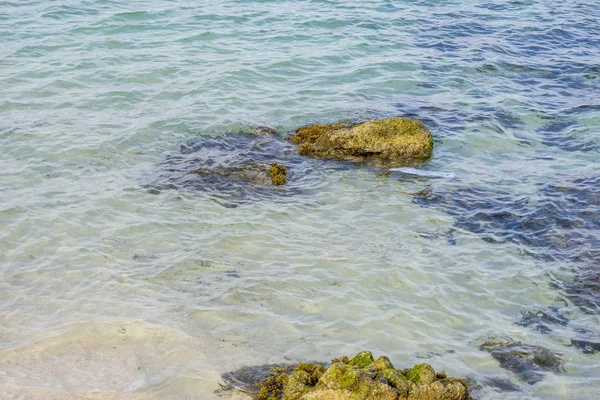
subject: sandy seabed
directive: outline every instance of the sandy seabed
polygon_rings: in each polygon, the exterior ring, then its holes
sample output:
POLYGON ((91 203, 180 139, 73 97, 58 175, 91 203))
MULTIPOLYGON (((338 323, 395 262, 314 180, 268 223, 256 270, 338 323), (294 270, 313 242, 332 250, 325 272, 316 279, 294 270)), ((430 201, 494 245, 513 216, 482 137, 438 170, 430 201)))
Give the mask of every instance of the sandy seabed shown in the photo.
POLYGON ((39 341, 31 345, 6 351, 0 355, 0 399, 100 399, 231 399, 240 400, 251 398, 242 392, 220 391, 220 376, 199 340, 185 334, 142 322, 127 323, 98 323, 80 324, 62 334, 39 341))

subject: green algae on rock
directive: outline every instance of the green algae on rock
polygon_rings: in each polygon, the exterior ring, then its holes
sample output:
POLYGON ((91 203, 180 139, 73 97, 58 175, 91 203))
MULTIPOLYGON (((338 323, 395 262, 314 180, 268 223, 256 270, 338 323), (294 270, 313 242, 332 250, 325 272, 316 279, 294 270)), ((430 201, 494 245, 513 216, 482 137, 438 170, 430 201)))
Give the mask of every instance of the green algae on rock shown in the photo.
POLYGON ((287 184, 287 168, 279 163, 273 162, 270 167, 266 164, 250 163, 241 166, 229 167, 205 168, 201 168, 187 172, 190 174, 200 175, 206 177, 210 177, 235 180, 241 181, 250 184, 267 186, 269 185, 278 186, 287 184))
POLYGON ((366 160, 375 159, 390 164, 405 164, 411 162, 424 161, 431 157, 433 149, 433 138, 431 133, 420 120, 401 117, 394 117, 387 119, 376 120, 354 125, 337 124, 329 125, 311 125, 297 129, 294 135, 290 137, 291 141, 300 145, 298 152, 302 155, 325 158, 348 160, 366 160))
POLYGON ((286 366, 273 368, 271 374, 261 382, 256 385, 259 390, 257 396, 259 400, 275 400, 284 399, 293 400, 302 398, 303 394, 315 386, 320 378, 325 373, 325 367, 319 364, 301 363, 294 367, 286 366))
POLYGON ((341 129, 350 127, 350 125, 343 124, 339 123, 340 124, 330 124, 322 125, 318 124, 310 125, 298 128, 295 135, 289 138, 291 141, 297 144, 301 144, 305 143, 312 144, 316 143, 319 138, 323 135, 329 132, 341 129))
POLYGON ((374 359, 370 352, 364 351, 351 358, 345 357, 334 359, 328 369, 319 364, 302 363, 295 366, 283 366, 272 369, 271 374, 256 385, 258 400, 367 400, 372 399, 387 400, 471 400, 466 382, 459 379, 448 378, 445 373, 436 373, 429 364, 419 364, 410 369, 396 370, 389 359, 384 356, 374 359))

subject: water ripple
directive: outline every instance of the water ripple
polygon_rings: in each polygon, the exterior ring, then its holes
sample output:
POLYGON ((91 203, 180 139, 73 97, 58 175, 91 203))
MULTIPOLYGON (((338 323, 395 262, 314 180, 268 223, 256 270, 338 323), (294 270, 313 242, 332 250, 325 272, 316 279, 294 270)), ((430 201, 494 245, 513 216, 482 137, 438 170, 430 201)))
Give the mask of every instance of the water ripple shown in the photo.
MULTIPOLYGON (((216 2, 149 1, 26 1, 0 3, 0 223, 0 363, 9 352, 40 348, 49 336, 68 337, 72 324, 140 319, 156 325, 174 327, 202 340, 216 365, 190 363, 178 376, 156 364, 140 388, 120 388, 137 396, 184 393, 197 368, 214 374, 197 392, 213 397, 218 373, 249 363, 328 358, 368 348, 389 355, 397 365, 419 362, 425 353, 435 367, 482 382, 481 398, 598 398, 598 358, 575 344, 597 341, 598 188, 600 113, 600 8, 591 1, 507 0, 469 3, 453 1, 249 1, 216 2), (435 135, 435 156, 422 169, 453 179, 388 174, 366 167, 302 159, 284 139, 294 128, 308 123, 361 120, 401 114, 422 119, 435 135), (478 348, 479 341, 492 333, 563 352, 568 371, 531 386, 521 384, 478 348), (290 164, 291 186, 280 191, 184 180, 181 173, 209 162, 278 161, 290 164), (553 309, 569 322, 537 330, 520 323, 523 316, 550 315, 553 309), (246 135, 249 126, 274 126, 278 136, 269 141, 246 135), (509 382, 521 392, 499 394, 497 382, 509 382)), ((33 397, 40 388, 16 377, 8 392, 33 397)), ((136 342, 130 357, 152 358, 153 351, 136 342)), ((85 395, 86 385, 68 381, 73 393, 85 395)), ((185 341, 173 342, 180 355, 185 341)))

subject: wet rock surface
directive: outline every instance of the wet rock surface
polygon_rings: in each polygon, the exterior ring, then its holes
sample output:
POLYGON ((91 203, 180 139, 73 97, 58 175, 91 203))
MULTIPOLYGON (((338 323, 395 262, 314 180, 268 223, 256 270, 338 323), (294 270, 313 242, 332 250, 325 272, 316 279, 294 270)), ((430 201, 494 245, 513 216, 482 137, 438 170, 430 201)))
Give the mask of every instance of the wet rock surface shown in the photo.
POLYGON ((289 139, 300 146, 298 151, 302 155, 330 159, 336 159, 356 161, 370 161, 383 163, 389 165, 404 165, 415 162, 424 161, 431 157, 433 149, 433 138, 430 131, 418 120, 399 117, 384 119, 355 124, 311 125, 297 129, 294 135, 289 139))
POLYGON ((466 400, 470 399, 466 381, 447 377, 445 373, 436 373, 429 364, 419 364, 409 369, 399 370, 394 367, 388 358, 384 356, 374 359, 370 352, 361 352, 352 358, 344 357, 334 359, 328 367, 318 363, 304 363, 293 365, 271 365, 245 368, 222 376, 224 381, 232 387, 240 387, 248 391, 253 391, 258 400, 316 400, 337 399, 354 400, 371 399, 394 400, 408 399, 415 400, 466 400))
POLYGON ((256 392, 257 386, 271 375, 273 375, 273 371, 285 370, 288 371, 296 367, 299 364, 266 364, 262 365, 243 367, 235 371, 228 372, 223 374, 222 377, 227 389, 239 388, 251 392, 256 392))
POLYGON ((492 339, 480 345, 480 350, 489 352, 499 363, 500 367, 508 370, 516 374, 519 379, 530 384, 535 384, 543 379, 544 373, 549 372, 564 372, 565 370, 562 360, 558 356, 558 354, 539 346, 531 345, 512 341, 509 339, 492 339))

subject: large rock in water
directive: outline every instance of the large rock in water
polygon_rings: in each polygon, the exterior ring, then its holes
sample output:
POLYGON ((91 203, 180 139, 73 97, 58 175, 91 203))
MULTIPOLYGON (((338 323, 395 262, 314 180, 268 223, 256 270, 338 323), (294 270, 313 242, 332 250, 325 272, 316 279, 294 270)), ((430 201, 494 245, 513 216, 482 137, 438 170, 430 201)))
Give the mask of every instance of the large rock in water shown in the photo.
POLYGON ((355 125, 336 124, 332 125, 312 125, 299 128, 289 140, 300 145, 298 152, 302 155, 334 159, 367 161, 372 160, 382 161, 387 164, 396 164, 403 165, 413 162, 424 161, 431 157, 433 148, 433 138, 431 133, 420 120, 398 117, 371 121, 355 125))
POLYGON ((375 360, 370 352, 361 352, 351 359, 344 357, 333 360, 330 366, 326 368, 320 364, 300 364, 294 366, 275 368, 270 375, 256 386, 259 391, 257 395, 259 400, 414 400, 471 400, 466 382, 462 380, 449 378, 443 373, 436 373, 429 364, 419 364, 410 369, 396 370, 389 359, 383 356, 375 360))

